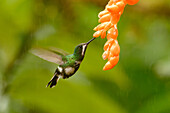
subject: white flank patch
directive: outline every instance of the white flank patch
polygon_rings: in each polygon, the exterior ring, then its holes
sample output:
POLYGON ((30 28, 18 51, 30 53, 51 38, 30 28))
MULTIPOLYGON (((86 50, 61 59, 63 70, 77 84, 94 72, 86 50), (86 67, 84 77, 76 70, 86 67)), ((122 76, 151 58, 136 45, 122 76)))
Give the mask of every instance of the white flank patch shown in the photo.
POLYGON ((86 45, 83 45, 82 55, 84 55, 84 50, 85 52, 86 45))
POLYGON ((72 74, 73 72, 74 74, 75 68, 71 67, 67 67, 66 69, 65 67, 65 73, 68 75, 72 74))
POLYGON ((59 73, 60 71, 62 74, 63 68, 58 66, 59 73))

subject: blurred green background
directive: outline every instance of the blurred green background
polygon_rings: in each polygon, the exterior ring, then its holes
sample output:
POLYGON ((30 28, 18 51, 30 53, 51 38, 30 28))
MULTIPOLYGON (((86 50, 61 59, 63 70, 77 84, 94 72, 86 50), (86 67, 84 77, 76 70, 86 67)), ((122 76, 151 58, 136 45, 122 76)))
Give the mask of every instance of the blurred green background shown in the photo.
POLYGON ((106 39, 97 38, 87 49, 85 58, 80 67, 79 71, 73 76, 66 80, 60 80, 56 87, 52 89, 44 87, 52 77, 57 65, 45 61, 29 53, 28 50, 32 47, 36 46, 43 47, 57 47, 72 53, 76 45, 80 43, 85 42, 92 38, 94 32, 93 29, 98 23, 98 13, 103 10, 108 1, 109 0, 1 0, 0 3, 0 113, 170 113, 170 27, 170 0, 148 0, 140 0, 137 5, 131 6, 127 5, 123 14, 118 24, 118 28, 119 34, 118 39, 121 49, 120 60, 116 67, 108 71, 103 71, 102 68, 106 62, 101 57, 103 50, 103 46, 106 41, 106 39))

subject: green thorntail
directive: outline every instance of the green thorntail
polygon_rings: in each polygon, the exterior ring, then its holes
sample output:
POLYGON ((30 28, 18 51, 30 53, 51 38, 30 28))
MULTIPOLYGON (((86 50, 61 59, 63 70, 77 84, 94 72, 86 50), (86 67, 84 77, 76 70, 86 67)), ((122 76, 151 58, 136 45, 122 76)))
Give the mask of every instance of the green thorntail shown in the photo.
POLYGON ((50 84, 50 88, 55 87, 57 83, 60 78, 66 79, 73 75, 78 70, 81 63, 84 57, 86 50, 87 47, 89 43, 95 39, 96 38, 92 38, 91 40, 86 43, 82 43, 76 46, 74 50, 74 53, 69 55, 68 53, 62 50, 56 48, 50 49, 35 48, 31 50, 32 53, 37 56, 41 58, 50 62, 52 62, 58 64, 58 66, 54 74, 54 75, 48 83, 46 87, 48 87, 50 84))

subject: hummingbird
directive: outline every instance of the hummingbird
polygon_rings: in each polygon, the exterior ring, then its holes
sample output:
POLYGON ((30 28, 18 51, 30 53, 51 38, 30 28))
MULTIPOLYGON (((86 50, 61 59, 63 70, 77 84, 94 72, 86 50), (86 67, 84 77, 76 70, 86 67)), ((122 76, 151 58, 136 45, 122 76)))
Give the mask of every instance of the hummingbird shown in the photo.
POLYGON ((84 58, 85 54, 88 44, 94 40, 96 38, 92 38, 92 39, 85 43, 82 43, 76 46, 72 55, 71 53, 70 55, 66 52, 60 49, 56 48, 47 49, 39 48, 35 48, 31 50, 32 53, 37 56, 41 58, 50 62, 52 62, 58 64, 58 66, 53 76, 46 86, 46 87, 50 86, 50 88, 55 87, 57 83, 60 78, 65 79, 70 77, 75 74, 78 69, 79 69, 80 65, 84 58))

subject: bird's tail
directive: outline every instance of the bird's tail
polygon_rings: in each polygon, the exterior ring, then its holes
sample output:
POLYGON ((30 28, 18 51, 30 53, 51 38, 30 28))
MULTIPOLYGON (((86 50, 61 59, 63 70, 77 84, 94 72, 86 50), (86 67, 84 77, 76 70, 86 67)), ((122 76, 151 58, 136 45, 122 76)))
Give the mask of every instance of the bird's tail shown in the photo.
POLYGON ((49 81, 46 87, 48 87, 50 84, 50 88, 54 87, 55 85, 56 87, 57 81, 58 83, 59 78, 60 77, 56 76, 57 74, 56 72, 50 81, 49 81))

